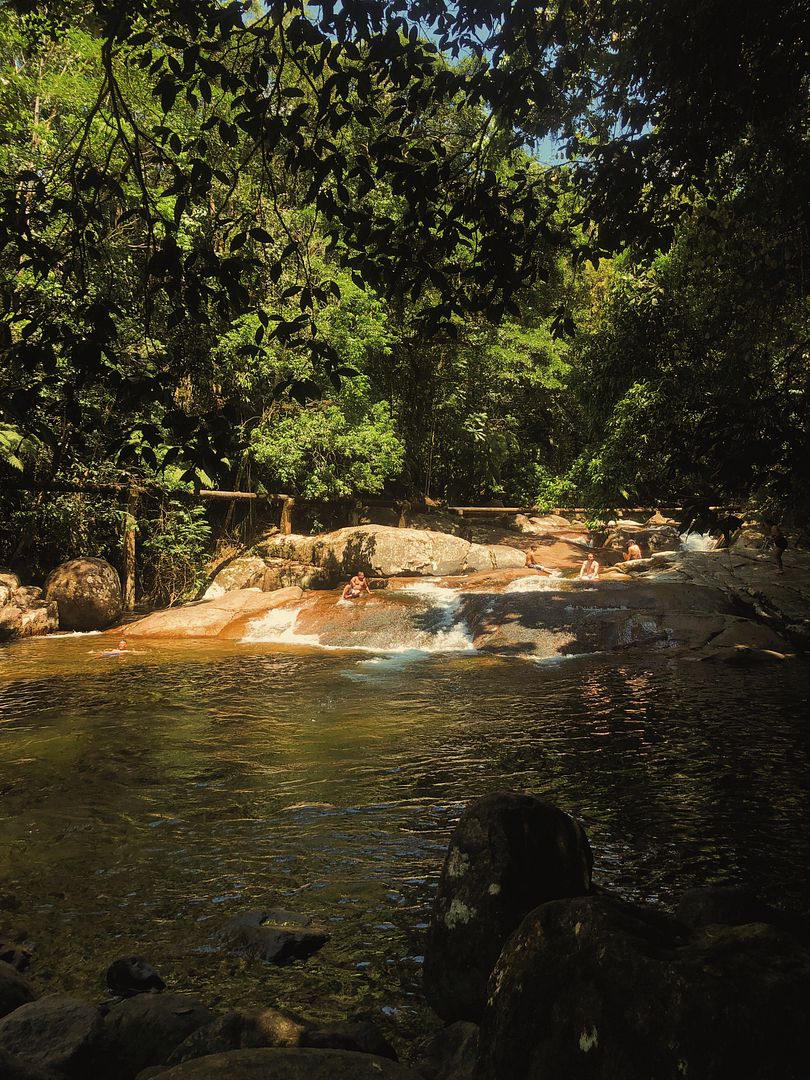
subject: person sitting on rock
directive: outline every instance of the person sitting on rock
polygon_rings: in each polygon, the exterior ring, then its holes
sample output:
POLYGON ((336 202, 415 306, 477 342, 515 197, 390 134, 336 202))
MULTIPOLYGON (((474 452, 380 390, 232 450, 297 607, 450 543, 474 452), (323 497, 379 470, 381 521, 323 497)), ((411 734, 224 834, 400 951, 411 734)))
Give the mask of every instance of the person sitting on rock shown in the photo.
POLYGON ((586 580, 597 580, 599 573, 599 565, 594 556, 593 552, 588 552, 587 556, 580 569, 579 578, 586 580))
POLYGON ((641 559, 642 555, 641 549, 636 539, 634 538, 628 541, 626 553, 623 555, 624 561, 631 561, 641 559))
POLYGON ((359 571, 351 579, 344 588, 342 596, 343 599, 353 599, 358 598, 364 595, 370 595, 370 591, 368 582, 363 571, 359 571))
POLYGON ((542 570, 543 568, 536 558, 536 550, 531 546, 526 552, 525 565, 528 568, 542 570))

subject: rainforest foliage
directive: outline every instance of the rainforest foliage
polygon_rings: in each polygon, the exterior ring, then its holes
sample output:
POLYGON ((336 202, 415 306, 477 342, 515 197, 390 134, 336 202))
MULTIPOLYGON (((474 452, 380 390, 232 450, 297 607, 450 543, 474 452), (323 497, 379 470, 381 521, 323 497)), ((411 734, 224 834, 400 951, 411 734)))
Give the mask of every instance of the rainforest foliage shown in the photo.
POLYGON ((0 562, 32 554, 42 562, 82 551, 114 554, 125 513, 114 496, 51 490, 60 485, 137 484, 144 493, 139 518, 144 560, 205 548, 208 524, 183 496, 197 485, 282 492, 313 501, 378 496, 610 508, 631 502, 755 500, 774 516, 808 518, 808 303, 807 299, 808 27, 803 4, 610 0, 452 4, 432 0, 232 3, 219 0, 6 0, 0 12, 0 562), (547 165, 549 139, 561 149, 557 162, 547 165))

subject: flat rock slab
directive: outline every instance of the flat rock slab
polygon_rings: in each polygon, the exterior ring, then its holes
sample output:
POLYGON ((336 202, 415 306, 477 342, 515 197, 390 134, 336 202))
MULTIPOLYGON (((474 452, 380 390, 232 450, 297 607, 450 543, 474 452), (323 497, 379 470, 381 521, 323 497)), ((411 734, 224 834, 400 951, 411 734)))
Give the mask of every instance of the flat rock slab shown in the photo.
POLYGON ((378 1056, 338 1050, 298 1049, 244 1049, 204 1057, 183 1063, 160 1075, 167 1080, 281 1080, 425 1080, 421 1074, 400 1064, 378 1056))
POLYGON ((194 603, 178 608, 155 612, 126 626, 126 635, 131 638, 140 637, 174 638, 183 637, 241 637, 247 621, 260 617, 265 613, 292 601, 300 599, 303 594, 299 587, 291 587, 267 593, 252 589, 235 590, 215 599, 194 603))

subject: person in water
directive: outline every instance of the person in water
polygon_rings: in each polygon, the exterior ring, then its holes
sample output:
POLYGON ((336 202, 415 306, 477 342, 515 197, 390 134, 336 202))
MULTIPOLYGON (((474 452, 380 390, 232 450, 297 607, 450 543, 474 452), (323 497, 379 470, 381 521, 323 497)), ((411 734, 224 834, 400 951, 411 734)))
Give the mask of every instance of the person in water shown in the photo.
POLYGON ((120 638, 117 648, 105 651, 100 654, 103 657, 116 657, 128 653, 127 642, 125 638, 120 638))
POLYGON ((358 571, 345 586, 342 596, 343 599, 353 599, 358 598, 364 595, 370 595, 370 591, 368 582, 363 571, 358 571))
POLYGON ((782 559, 784 552, 788 546, 788 542, 781 529, 778 525, 775 524, 770 527, 770 533, 769 542, 773 548, 777 567, 777 573, 782 574, 784 571, 782 559))
POLYGON ((579 578, 586 580, 597 580, 599 573, 599 565, 594 556, 593 552, 588 552, 587 556, 580 569, 579 578))
POLYGON ((623 557, 625 561, 631 561, 641 559, 642 555, 641 549, 636 539, 634 538, 628 542, 627 549, 623 557))

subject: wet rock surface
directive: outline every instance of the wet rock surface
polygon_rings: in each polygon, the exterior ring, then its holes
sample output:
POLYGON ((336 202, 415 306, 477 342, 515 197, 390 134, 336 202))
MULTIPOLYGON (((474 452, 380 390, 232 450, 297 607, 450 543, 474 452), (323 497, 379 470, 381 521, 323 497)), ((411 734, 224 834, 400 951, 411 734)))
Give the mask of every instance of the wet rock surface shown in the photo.
POLYGON ((58 610, 55 602, 43 599, 43 590, 36 587, 22 585, 18 576, 11 571, 0 569, 0 642, 13 639, 50 633, 58 629, 58 610))

